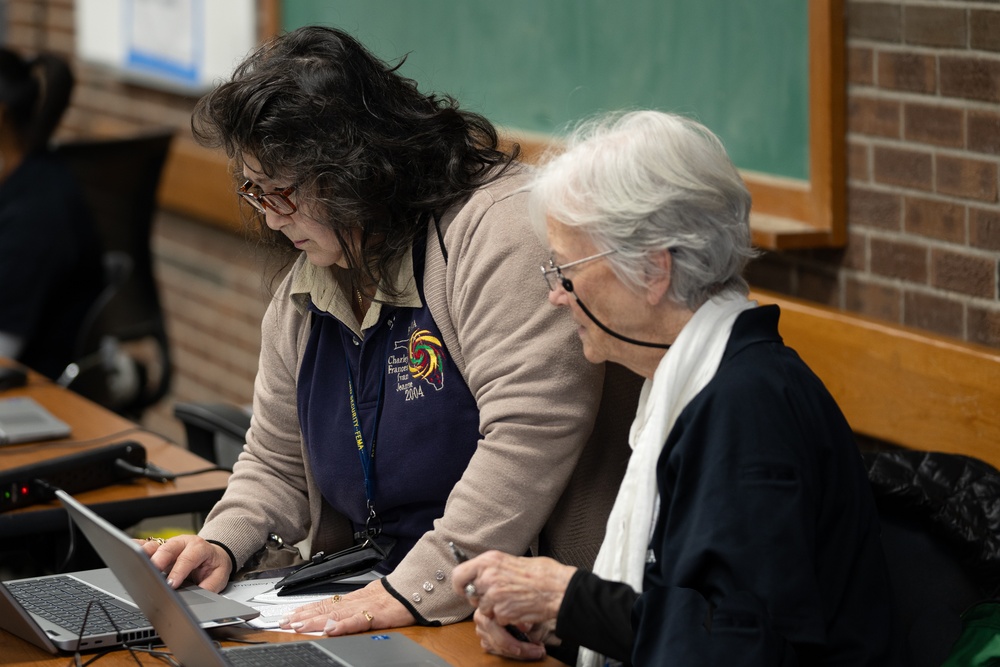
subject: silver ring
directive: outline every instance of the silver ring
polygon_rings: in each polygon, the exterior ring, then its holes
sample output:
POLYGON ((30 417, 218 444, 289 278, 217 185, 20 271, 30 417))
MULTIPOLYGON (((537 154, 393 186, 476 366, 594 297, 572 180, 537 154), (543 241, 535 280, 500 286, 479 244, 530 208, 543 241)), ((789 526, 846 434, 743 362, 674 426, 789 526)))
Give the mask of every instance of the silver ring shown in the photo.
POLYGON ((153 541, 157 543, 158 545, 162 545, 166 543, 166 541, 164 538, 156 537, 146 537, 145 540, 147 542, 153 541))
POLYGON ((474 597, 478 597, 478 591, 474 583, 469 582, 464 588, 464 591, 467 597, 473 598, 474 597))

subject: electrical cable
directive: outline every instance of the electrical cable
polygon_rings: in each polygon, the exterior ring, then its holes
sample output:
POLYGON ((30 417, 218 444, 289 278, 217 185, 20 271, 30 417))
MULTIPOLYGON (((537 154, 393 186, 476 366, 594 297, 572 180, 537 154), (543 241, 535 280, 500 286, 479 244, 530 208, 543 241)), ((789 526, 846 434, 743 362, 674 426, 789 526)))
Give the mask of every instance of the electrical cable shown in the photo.
POLYGON ((178 478, 208 473, 217 471, 232 472, 219 466, 214 466, 202 469, 178 473, 171 472, 148 461, 145 467, 136 466, 122 459, 115 459, 115 466, 136 476, 144 477, 155 481, 164 482, 172 481, 178 478))

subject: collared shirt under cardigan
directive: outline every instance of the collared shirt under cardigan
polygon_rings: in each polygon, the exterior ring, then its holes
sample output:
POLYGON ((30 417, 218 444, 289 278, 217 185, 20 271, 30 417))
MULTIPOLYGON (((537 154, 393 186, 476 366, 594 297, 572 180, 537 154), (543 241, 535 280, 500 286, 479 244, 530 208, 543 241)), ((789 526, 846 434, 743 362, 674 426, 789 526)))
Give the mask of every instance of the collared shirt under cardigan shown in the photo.
MULTIPOLYGON (((492 548, 522 554, 534 546, 550 514, 559 503, 595 422, 604 369, 585 361, 569 312, 551 307, 537 269, 549 256, 526 220, 526 175, 518 171, 499 178, 444 214, 440 223, 449 259, 443 258, 432 222, 427 231, 424 295, 445 342, 479 407, 481 439, 465 473, 452 491, 445 514, 385 579, 386 587, 423 623, 448 623, 466 619, 473 611, 466 600, 452 591, 449 580, 453 562, 446 543, 453 539, 473 555, 492 548)), ((295 402, 299 365, 309 338, 310 320, 306 300, 335 314, 349 308, 348 295, 300 258, 278 289, 263 321, 261 361, 255 388, 252 427, 226 493, 209 516, 200 534, 227 545, 241 565, 263 544, 268 532, 278 532, 289 544, 308 538, 312 550, 329 552, 351 544, 351 524, 325 506, 310 469, 308 452, 302 441, 295 402)), ((616 470, 606 464, 596 469, 586 493, 572 494, 578 520, 561 536, 557 526, 546 553, 587 567, 595 556, 624 465, 616 470)), ((379 305, 374 305, 364 321, 379 317, 379 305)), ((408 259, 400 266, 401 276, 412 270, 408 259)), ((603 441, 595 446, 611 450, 617 445, 603 441)), ((617 415, 625 432, 630 417, 617 415)))

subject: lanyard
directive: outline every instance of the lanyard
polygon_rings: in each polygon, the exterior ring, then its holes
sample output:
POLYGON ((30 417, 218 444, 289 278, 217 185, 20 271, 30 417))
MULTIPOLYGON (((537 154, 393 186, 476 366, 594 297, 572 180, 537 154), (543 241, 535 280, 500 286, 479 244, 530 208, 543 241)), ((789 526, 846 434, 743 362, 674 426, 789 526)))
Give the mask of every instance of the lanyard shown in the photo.
POLYGON ((363 471, 368 514, 366 521, 365 532, 370 536, 376 536, 381 530, 381 523, 376 513, 374 501, 375 495, 375 472, 374 465, 376 450, 377 435, 382 403, 386 369, 383 369, 380 375, 378 396, 369 444, 366 446, 363 435, 355 395, 354 383, 349 361, 345 355, 351 414, 355 443, 357 447, 363 471))

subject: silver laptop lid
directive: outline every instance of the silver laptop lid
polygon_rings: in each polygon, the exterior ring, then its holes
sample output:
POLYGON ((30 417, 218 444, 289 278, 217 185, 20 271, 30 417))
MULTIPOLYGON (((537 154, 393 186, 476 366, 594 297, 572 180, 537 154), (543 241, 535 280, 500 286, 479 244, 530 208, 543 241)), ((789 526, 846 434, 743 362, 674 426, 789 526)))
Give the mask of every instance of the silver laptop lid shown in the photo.
MULTIPOLYGON (((163 641, 183 667, 229 667, 221 650, 198 624, 178 594, 166 584, 164 577, 152 564, 138 545, 123 535, 113 526, 64 492, 57 490, 56 495, 64 504, 71 517, 107 564, 117 575, 131 597, 149 619, 163 641)), ((359 635, 310 641, 347 665, 355 667, 406 666, 450 667, 449 663, 416 642, 396 632, 379 635, 359 635)), ((291 644, 274 644, 266 647, 280 651, 273 656, 279 662, 281 646, 291 648, 291 644)), ((251 650, 247 648, 227 648, 225 652, 251 650)))
POLYGON ((55 493, 65 506, 70 515, 108 567, 113 571, 130 596, 148 618, 161 638, 185 667, 224 667, 226 663, 209 637, 199 625, 176 591, 168 586, 163 576, 154 566, 139 546, 112 525, 64 492, 60 490, 55 493))

